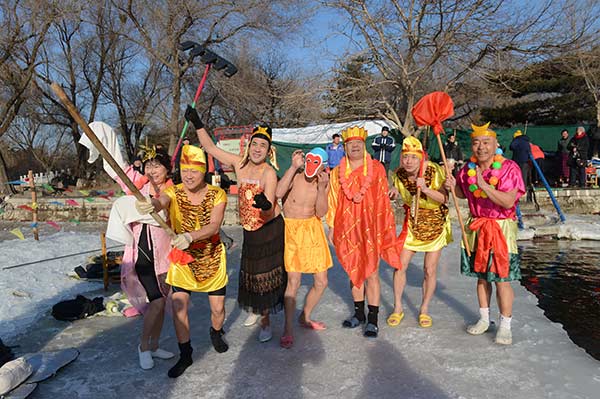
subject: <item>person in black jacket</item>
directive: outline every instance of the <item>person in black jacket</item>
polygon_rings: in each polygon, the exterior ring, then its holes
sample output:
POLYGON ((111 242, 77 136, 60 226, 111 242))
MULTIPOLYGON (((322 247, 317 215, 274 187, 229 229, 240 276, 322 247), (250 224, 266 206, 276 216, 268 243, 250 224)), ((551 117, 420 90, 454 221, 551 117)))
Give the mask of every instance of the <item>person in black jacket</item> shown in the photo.
POLYGON ((569 180, 569 169, 568 164, 569 152, 570 152, 568 147, 569 141, 569 132, 565 129, 561 131, 561 137, 558 142, 557 147, 557 157, 559 158, 561 167, 560 178, 560 182, 566 184, 569 180))
POLYGON ((523 180, 525 184, 527 190, 530 184, 531 167, 529 162, 530 142, 529 137, 525 135, 518 129, 513 136, 513 140, 509 147, 513 154, 511 159, 516 162, 521 169, 523 180))
POLYGON ((588 159, 599 156, 600 146, 600 128, 596 125, 592 125, 589 129, 589 148, 588 159))
POLYGON ((380 135, 376 136, 372 143, 372 148, 374 152, 374 159, 380 161, 384 166, 387 172, 389 168, 391 161, 391 155, 395 148, 395 141, 393 137, 389 136, 389 128, 385 125, 382 130, 380 135))
POLYGON ((569 153, 569 158, 568 163, 570 170, 569 186, 575 187, 577 179, 581 188, 585 187, 586 177, 585 169, 587 164, 587 156, 589 148, 589 142, 584 128, 581 126, 577 128, 575 136, 570 141, 568 145, 569 153))
POLYGON ((450 170, 452 170, 453 174, 461 167, 464 160, 464 156, 461 150, 459 145, 456 141, 456 136, 453 134, 448 136, 447 140, 444 146, 444 150, 449 166, 450 170))

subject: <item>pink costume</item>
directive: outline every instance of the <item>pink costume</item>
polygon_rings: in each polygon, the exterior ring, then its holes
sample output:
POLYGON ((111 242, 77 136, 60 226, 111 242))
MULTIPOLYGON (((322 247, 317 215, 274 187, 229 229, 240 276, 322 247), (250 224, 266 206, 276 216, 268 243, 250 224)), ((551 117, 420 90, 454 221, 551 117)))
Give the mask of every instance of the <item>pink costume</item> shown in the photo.
MULTIPOLYGON (((122 265, 121 266, 121 287, 126 294, 130 302, 139 312, 144 313, 148 304, 146 292, 138 278, 135 267, 138 257, 138 244, 142 230, 142 223, 131 223, 134 239, 134 244, 125 246, 122 265)), ((168 255, 171 250, 170 238, 162 228, 157 226, 148 225, 146 230, 149 238, 148 242, 152 242, 152 249, 154 257, 154 267, 159 288, 164 297, 168 295, 170 288, 165 282, 166 276, 169 269, 170 263, 168 259, 168 255)), ((134 170, 131 165, 125 171, 127 175, 144 196, 149 196, 150 190, 150 184, 145 176, 134 170), (145 180, 146 184, 142 184, 145 180)), ((116 180, 127 194, 130 194, 129 190, 121 180, 117 178, 116 180)), ((168 179, 167 187, 174 184, 168 179)))
MULTIPOLYGON (((495 204, 488 198, 476 198, 473 193, 468 190, 469 185, 467 173, 468 167, 468 163, 460 170, 457 176, 457 182, 461 187, 468 202, 471 215, 475 218, 482 217, 497 219, 516 219, 516 205, 520 197, 525 193, 525 189, 519 166, 513 161, 506 159, 502 162, 502 167, 499 171, 497 176, 499 180, 497 190, 503 192, 507 192, 518 188, 515 204, 509 209, 507 209, 495 204)), ((488 182, 494 171, 492 168, 483 171, 483 178, 488 182)))

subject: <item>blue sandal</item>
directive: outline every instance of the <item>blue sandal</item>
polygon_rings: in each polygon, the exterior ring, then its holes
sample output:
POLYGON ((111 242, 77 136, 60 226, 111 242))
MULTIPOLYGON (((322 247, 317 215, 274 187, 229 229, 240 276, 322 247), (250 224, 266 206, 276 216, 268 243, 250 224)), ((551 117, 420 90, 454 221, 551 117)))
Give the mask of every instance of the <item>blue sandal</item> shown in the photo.
POLYGON ((342 326, 346 328, 355 328, 364 323, 365 323, 364 319, 363 321, 359 320, 356 316, 352 316, 350 319, 346 320, 344 320, 342 326))
POLYGON ((370 338, 376 338, 378 335, 378 326, 374 325, 376 324, 368 323, 365 329, 364 336, 370 338))

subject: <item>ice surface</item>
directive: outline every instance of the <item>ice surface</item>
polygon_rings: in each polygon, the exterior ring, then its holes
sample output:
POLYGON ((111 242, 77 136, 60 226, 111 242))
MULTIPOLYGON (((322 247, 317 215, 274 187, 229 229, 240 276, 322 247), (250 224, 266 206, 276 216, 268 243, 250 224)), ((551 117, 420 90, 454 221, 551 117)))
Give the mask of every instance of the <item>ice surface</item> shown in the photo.
MULTIPOLYGON (((465 325, 477 319, 475 280, 459 275, 459 232, 454 230, 455 242, 444 250, 438 273, 438 288, 429 309, 434 322, 431 329, 419 329, 417 321, 421 292, 423 255, 417 254, 408 268, 408 282, 404 297, 405 318, 397 329, 388 327, 384 320, 393 307, 391 268, 383 264, 381 269, 380 337, 370 340, 363 337, 360 330, 343 329, 340 322, 350 314, 351 300, 347 277, 337 263, 329 272, 329 286, 313 317, 328 324, 328 330, 318 332, 295 328, 295 346, 291 350, 280 349, 278 340, 282 332, 283 313, 272 317, 274 340, 263 345, 257 342, 258 327, 247 328, 242 325, 246 315, 236 307, 240 248, 228 255, 230 280, 226 301, 227 317, 225 328, 230 350, 220 355, 212 349, 209 338, 210 315, 206 295, 193 294, 194 307, 190 312, 191 334, 195 363, 178 379, 169 379, 165 373, 177 360, 157 360, 154 370, 144 371, 139 368, 136 349, 143 319, 97 317, 70 323, 60 323, 47 316, 48 304, 59 296, 66 297, 98 286, 63 277, 83 258, 2 272, 2 299, 9 297, 11 313, 6 313, 2 302, 1 327, 17 322, 21 333, 17 342, 23 352, 77 347, 82 353, 76 361, 36 389, 35 398, 73 397, 84 398, 397 398, 597 398, 600 391, 600 363, 571 342, 560 325, 550 322, 537 306, 537 299, 517 283, 512 283, 516 295, 513 324, 513 345, 506 347, 493 344, 494 332, 475 337, 465 333, 465 325), (24 330, 24 315, 38 312, 46 314, 30 328, 24 330), (15 288, 32 293, 32 298, 12 297, 10 290, 15 288)), ((98 242, 97 235, 58 236, 44 250, 60 253, 75 249, 94 248, 98 242)), ((12 262, 45 257, 33 243, 13 241, 0 243, 4 256, 12 262)), ((171 320, 166 318, 161 347, 178 352, 171 320)), ((311 277, 305 277, 298 297, 299 309, 311 282, 311 277)), ((239 242, 242 230, 228 227, 225 231, 239 242)), ((492 318, 497 319, 497 307, 493 299, 492 318)))

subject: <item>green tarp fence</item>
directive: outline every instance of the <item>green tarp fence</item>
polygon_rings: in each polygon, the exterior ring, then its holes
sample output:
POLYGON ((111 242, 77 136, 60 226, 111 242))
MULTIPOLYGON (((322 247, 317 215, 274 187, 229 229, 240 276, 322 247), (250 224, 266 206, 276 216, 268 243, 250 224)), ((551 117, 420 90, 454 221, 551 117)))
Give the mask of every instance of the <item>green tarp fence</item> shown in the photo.
MULTIPOLYGON (((528 126, 526 130, 524 125, 520 126, 515 126, 508 129, 495 129, 500 146, 504 149, 506 158, 512 158, 512 153, 509 149, 515 131, 520 130, 528 135, 531 142, 541 147, 544 152, 554 153, 557 149, 557 143, 560 138, 560 134, 563 129, 568 130, 570 138, 573 136, 578 125, 532 126, 528 126)), ((277 158, 280 169, 278 175, 280 178, 290 165, 292 153, 297 149, 301 149, 306 152, 316 147, 325 148, 325 144, 321 145, 278 142, 273 142, 277 149, 277 158)), ((447 134, 455 131, 457 135, 457 139, 462 151, 466 158, 470 157, 471 153, 470 136, 471 130, 458 130, 446 129, 447 134)), ((430 159, 438 162, 441 158, 436 138, 432 132, 430 132, 427 141, 427 148, 430 159)), ((399 164, 401 144, 402 136, 393 131, 392 134, 396 140, 396 149, 392 155, 392 168, 395 169, 399 164)), ((373 155, 371 144, 376 135, 367 138, 367 149, 370 154, 373 155)), ((442 142, 446 142, 446 136, 442 135, 442 142)), ((424 142, 424 132, 420 137, 421 141, 424 142)), ((587 132, 589 125, 583 125, 587 132)))

